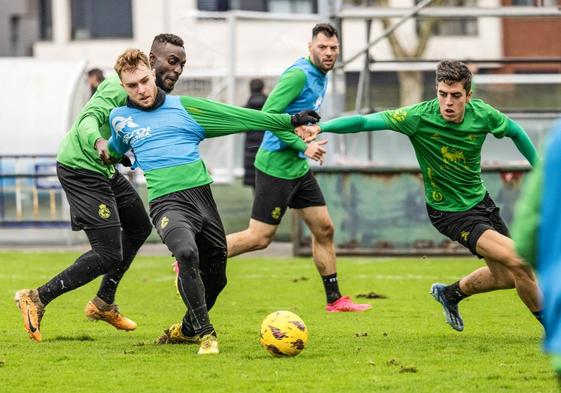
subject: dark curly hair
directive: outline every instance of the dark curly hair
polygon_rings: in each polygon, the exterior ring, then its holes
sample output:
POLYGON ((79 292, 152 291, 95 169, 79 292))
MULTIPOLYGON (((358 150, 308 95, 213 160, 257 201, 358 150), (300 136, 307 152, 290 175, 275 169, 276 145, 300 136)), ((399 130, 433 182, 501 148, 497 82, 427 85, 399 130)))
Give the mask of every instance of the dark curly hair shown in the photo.
POLYGON ((161 45, 165 45, 167 43, 180 47, 184 48, 184 41, 178 36, 173 34, 167 33, 161 33, 163 34, 156 35, 153 40, 151 47, 151 51, 152 50, 157 46, 161 45))
POLYGON ((330 24, 326 23, 321 23, 316 25, 315 25, 312 31, 312 39, 316 37, 320 33, 322 33, 329 38, 333 37, 334 35, 338 40, 339 38, 338 32, 336 28, 330 24))
POLYGON ((437 65, 436 74, 436 83, 443 82, 448 85, 454 84, 459 82, 462 83, 467 93, 471 92, 472 77, 472 73, 464 63, 457 61, 443 60, 437 65))

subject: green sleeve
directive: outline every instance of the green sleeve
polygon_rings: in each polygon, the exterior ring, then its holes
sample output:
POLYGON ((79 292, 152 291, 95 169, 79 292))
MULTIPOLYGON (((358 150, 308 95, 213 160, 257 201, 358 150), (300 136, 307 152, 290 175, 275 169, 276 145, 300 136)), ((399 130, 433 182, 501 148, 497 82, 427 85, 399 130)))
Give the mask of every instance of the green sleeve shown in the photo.
POLYGON ((365 116, 357 115, 338 118, 325 122, 319 124, 321 132, 327 132, 339 134, 354 133, 364 131, 376 131, 389 129, 389 128, 381 111, 380 113, 376 113, 365 116))
POLYGON ((206 99, 184 96, 180 98, 182 104, 185 109, 193 118, 198 123, 202 126, 205 132, 205 137, 210 138, 223 136, 242 132, 258 130, 270 130, 276 134, 282 141, 299 151, 306 151, 307 145, 298 136, 291 131, 294 127, 291 122, 291 116, 287 114, 275 114, 229 105, 206 99))
POLYGON ((98 122, 94 116, 86 116, 80 120, 77 127, 79 136, 86 140, 87 146, 95 147, 95 143, 97 139, 102 138, 100 131, 100 126, 98 122))
POLYGON ((541 206, 541 200, 543 180, 543 163, 538 163, 531 173, 523 188, 521 196, 516 205, 515 214, 511 232, 515 245, 517 253, 529 264, 535 267, 537 260, 537 240, 540 221, 539 214, 541 206))
POLYGON ((283 74, 273 90, 268 97, 262 109, 262 111, 269 113, 285 113, 288 106, 299 96, 305 85, 306 81, 306 75, 304 71, 298 68, 291 68, 283 74))
POLYGON ((499 111, 490 105, 485 103, 481 100, 476 99, 472 101, 478 105, 478 107, 483 109, 487 111, 486 117, 489 121, 489 125, 490 133, 497 138, 502 138, 507 135, 507 133, 509 126, 509 118, 503 113, 499 111))
POLYGON ((117 75, 112 75, 102 82, 94 95, 89 101, 81 112, 79 117, 77 130, 79 139, 83 141, 86 146, 94 146, 96 140, 100 138, 108 139, 110 135, 108 124, 109 115, 112 109, 126 104, 127 94, 121 86, 117 75))
POLYGON ((537 151, 534 145, 522 127, 516 122, 511 119, 508 119, 508 124, 506 130, 506 136, 512 139, 517 148, 530 163, 533 167, 538 163, 539 159, 537 151))

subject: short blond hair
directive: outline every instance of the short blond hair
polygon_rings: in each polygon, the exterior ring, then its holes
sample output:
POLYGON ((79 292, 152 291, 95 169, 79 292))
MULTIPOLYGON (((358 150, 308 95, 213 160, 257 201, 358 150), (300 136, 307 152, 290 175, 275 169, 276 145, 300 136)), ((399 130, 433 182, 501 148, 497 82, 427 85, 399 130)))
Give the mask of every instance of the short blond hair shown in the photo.
POLYGON ((114 68, 120 78, 123 71, 127 71, 128 72, 136 70, 142 64, 146 66, 150 69, 150 65, 148 57, 145 53, 138 49, 128 49, 118 57, 116 62, 114 68))

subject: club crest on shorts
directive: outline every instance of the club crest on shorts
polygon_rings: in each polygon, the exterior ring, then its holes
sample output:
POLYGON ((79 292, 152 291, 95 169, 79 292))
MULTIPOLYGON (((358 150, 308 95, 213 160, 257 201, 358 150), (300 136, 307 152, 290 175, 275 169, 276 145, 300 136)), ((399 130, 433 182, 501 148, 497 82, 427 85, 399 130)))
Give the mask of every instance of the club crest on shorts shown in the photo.
POLYGON ((166 216, 165 216, 161 219, 160 224, 160 229, 164 229, 168 224, 169 222, 169 218, 166 216))
POLYGON ((465 241, 468 241, 468 239, 470 232, 468 231, 462 231, 460 234, 461 239, 465 241))
POLYGON ((280 207, 276 207, 272 210, 271 215, 271 217, 276 220, 280 218, 281 214, 281 209, 280 207))
POLYGON ((111 217, 111 212, 109 208, 104 204, 103 203, 99 205, 98 215, 102 218, 105 219, 107 219, 111 217))

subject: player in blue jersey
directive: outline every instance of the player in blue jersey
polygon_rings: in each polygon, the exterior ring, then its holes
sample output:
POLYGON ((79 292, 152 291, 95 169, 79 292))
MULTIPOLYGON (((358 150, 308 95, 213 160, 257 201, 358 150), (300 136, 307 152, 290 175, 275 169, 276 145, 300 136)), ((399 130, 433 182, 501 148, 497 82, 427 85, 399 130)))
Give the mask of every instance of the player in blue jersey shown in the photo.
MULTIPOLYGON (((228 256, 232 257, 250 251, 266 248, 272 240, 284 214, 288 207, 295 209, 311 231, 313 259, 322 278, 326 295, 326 311, 331 312, 346 312, 365 311, 372 307, 368 304, 356 304, 347 296, 342 296, 338 286, 335 249, 333 244, 334 228, 322 192, 310 169, 305 156, 284 143, 273 133, 267 131, 255 159, 256 181, 254 200, 249 226, 246 230, 228 235, 228 256)), ((334 68, 339 52, 339 40, 337 31, 332 25, 322 23, 315 26, 312 32, 312 39, 308 44, 309 56, 298 60, 283 73, 278 83, 269 96, 262 110, 269 113, 286 113, 293 114, 308 107, 319 111, 327 89, 327 73, 334 68)))
POLYGON ((543 162, 534 170, 524 188, 523 193, 518 203, 512 232, 518 253, 530 264, 537 268, 540 286, 543 293, 543 319, 545 330, 544 350, 552 355, 552 363, 561 387, 561 205, 559 201, 561 194, 561 121, 553 129, 543 162))
MULTIPOLYGON (((92 248, 81 255, 67 268, 38 288, 18 290, 16 294, 16 303, 20 309, 26 331, 34 341, 41 341, 40 323, 47 305, 60 296, 90 282, 99 276, 103 276, 98 292, 85 308, 85 314, 90 319, 104 321, 118 329, 130 331, 137 327, 136 322, 124 316, 115 302, 116 291, 121 280, 142 245, 151 232, 151 224, 141 199, 130 182, 111 165, 104 164, 99 156, 107 153, 107 140, 110 135, 108 120, 111 109, 126 104, 127 95, 121 86, 117 76, 111 75, 101 83, 74 123, 72 129, 65 135, 57 156, 57 175, 64 190, 70 209, 71 226, 73 230, 84 230, 92 248)), ((150 54, 150 62, 155 70, 159 86, 167 92, 171 92, 183 70, 186 60, 186 55, 183 40, 176 35, 163 33, 153 38, 150 54)))
POLYGON ((268 129, 279 131, 278 135, 284 142, 313 159, 322 159, 323 150, 318 143, 306 144, 291 131, 295 126, 317 121, 317 115, 312 111, 302 111, 296 115, 270 114, 220 103, 209 100, 184 96, 168 96, 155 85, 155 74, 150 68, 146 54, 132 48, 118 58, 115 68, 129 97, 127 106, 114 109, 110 116, 112 135, 108 143, 110 151, 118 158, 131 148, 136 158, 135 165, 143 170, 146 178, 151 219, 162 240, 179 263, 178 289, 187 309, 181 323, 174 324, 159 338, 158 343, 200 343, 199 354, 215 354, 219 352, 216 333, 207 313, 226 284, 226 241, 223 227, 210 188, 211 178, 199 153, 199 145, 202 139, 258 129, 268 129))

